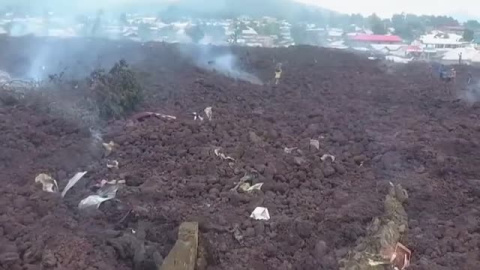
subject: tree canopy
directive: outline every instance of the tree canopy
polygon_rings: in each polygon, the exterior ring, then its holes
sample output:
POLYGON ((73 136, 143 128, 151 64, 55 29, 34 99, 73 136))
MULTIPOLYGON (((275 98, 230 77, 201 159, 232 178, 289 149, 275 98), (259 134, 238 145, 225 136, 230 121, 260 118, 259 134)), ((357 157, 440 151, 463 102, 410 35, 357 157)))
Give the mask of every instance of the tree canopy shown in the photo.
POLYGON ((186 29, 185 32, 190 38, 191 38, 192 42, 197 43, 204 38, 205 34, 201 26, 197 25, 193 26, 191 26, 186 29))
POLYGON ((368 20, 370 28, 374 34, 383 35, 387 33, 387 31, 385 23, 384 23, 375 13, 368 17, 368 20))

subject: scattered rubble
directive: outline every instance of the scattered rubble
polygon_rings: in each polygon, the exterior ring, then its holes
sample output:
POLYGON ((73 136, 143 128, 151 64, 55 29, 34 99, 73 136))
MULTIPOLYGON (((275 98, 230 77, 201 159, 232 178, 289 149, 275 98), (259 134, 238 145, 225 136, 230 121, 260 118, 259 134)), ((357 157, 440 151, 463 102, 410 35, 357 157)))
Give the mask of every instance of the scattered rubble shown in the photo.
POLYGON ((199 236, 198 223, 194 222, 185 222, 180 225, 178 232, 178 238, 175 244, 164 261, 162 265, 159 269, 162 270, 195 270, 197 261, 197 257, 199 246, 199 236))
POLYGON ((80 180, 84 177, 87 172, 85 171, 86 172, 81 172, 77 173, 68 181, 67 185, 62 192, 61 196, 64 197, 69 190, 76 184, 77 184, 79 180, 80 180))
POLYGON ((102 144, 105 149, 105 157, 108 157, 113 151, 116 145, 113 141, 108 142, 110 143, 102 143, 102 144))
POLYGON ((42 190, 44 191, 53 193, 58 192, 58 185, 56 180, 50 176, 42 173, 43 174, 39 174, 35 179, 35 183, 41 183, 42 185, 42 190))
POLYGON ((104 202, 112 199, 115 197, 104 197, 97 195, 90 195, 84 199, 79 203, 78 208, 82 210, 85 209, 92 207, 99 208, 99 206, 104 202))
POLYGON ((256 220, 268 220, 270 219, 270 215, 268 209, 264 207, 256 207, 255 209, 250 216, 252 218, 256 220))
POLYGON ((234 239, 238 241, 241 245, 243 243, 243 239, 244 239, 243 235, 240 229, 240 226, 237 224, 235 224, 235 225, 232 231, 233 231, 233 235, 234 239))
POLYGON ((252 185, 249 183, 248 182, 241 184, 238 188, 244 192, 250 193, 256 190, 260 191, 262 186, 263 186, 263 183, 259 183, 252 185))
POLYGON ((132 119, 137 121, 141 121, 147 118, 152 117, 156 117, 162 119, 172 120, 176 120, 177 119, 175 116, 152 112, 141 112, 143 113, 138 113, 133 116, 132 115, 132 119))
POLYGON ((321 158, 322 161, 324 162, 329 159, 333 162, 335 162, 335 156, 328 154, 324 154, 321 158))
POLYGON ((95 195, 91 195, 87 197, 80 202, 78 206, 79 209, 95 208, 99 208, 102 203, 109 200, 114 199, 119 188, 121 184, 126 183, 122 180, 119 181, 115 180, 110 181, 102 180, 100 187, 97 191, 95 195))
MULTIPOLYGON (((112 270, 157 269, 153 264, 144 267, 142 256, 151 257, 155 248, 165 257, 175 240, 175 232, 180 222, 187 218, 198 219, 204 238, 214 246, 206 269, 339 269, 339 259, 348 257, 356 247, 374 238, 365 223, 377 216, 383 227, 382 203, 382 179, 395 179, 414 191, 406 207, 409 217, 408 235, 395 242, 415 251, 411 259, 401 247, 386 256, 369 258, 372 263, 385 263, 376 269, 403 268, 410 259, 410 269, 474 269, 480 260, 473 255, 478 249, 476 200, 480 193, 472 181, 460 181, 480 174, 475 155, 478 145, 474 137, 477 127, 478 106, 468 107, 445 92, 460 89, 467 69, 477 77, 480 73, 474 67, 458 66, 458 82, 446 86, 428 75, 427 65, 420 63, 384 68, 382 62, 373 63, 355 55, 310 47, 294 47, 273 49, 233 48, 240 61, 266 81, 272 77, 272 62, 291 60, 288 65, 289 70, 278 86, 256 86, 198 69, 176 59, 177 46, 165 44, 150 44, 143 49, 134 44, 121 44, 124 48, 119 51, 113 42, 89 40, 89 44, 108 47, 107 59, 114 59, 118 55, 147 55, 146 62, 138 62, 135 68, 146 81, 145 106, 139 110, 154 110, 160 108, 166 112, 186 112, 203 104, 218 104, 227 113, 204 125, 182 117, 174 121, 152 117, 138 122, 122 119, 102 122, 98 129, 121 147, 114 147, 111 159, 118 159, 122 164, 119 170, 108 170, 99 149, 91 146, 91 135, 82 127, 27 104, 30 99, 19 99, 13 106, 0 102, 0 161, 2 186, 0 200, 1 223, 0 266, 9 269, 93 269, 112 270), (69 191, 64 204, 58 206, 60 194, 43 192, 32 180, 38 172, 49 173, 62 188, 79 167, 89 171, 89 182, 84 178, 69 191), (106 184, 116 184, 115 179, 126 179, 129 185, 117 192, 115 198, 100 205, 99 210, 79 215, 78 211, 71 211, 80 201, 106 184), (264 183, 259 193, 229 192, 243 174, 255 170, 259 173, 249 184, 264 183), (269 221, 257 221, 249 217, 256 206, 264 206, 274 214, 269 221), (235 165, 214 155, 213 148, 221 146, 225 155, 235 157, 235 165), (262 140, 260 145, 251 143, 248 131, 254 131, 262 140), (320 139, 320 151, 307 145, 309 139, 320 139), (284 146, 298 146, 303 152, 284 153, 284 146), (324 153, 335 154, 335 162, 319 160, 324 153), (92 193, 76 192, 85 181, 92 193), (299 166, 293 161, 298 155, 308 161, 299 166), (143 232, 138 227, 142 221, 151 222, 143 232), (311 69, 312 55, 322 59, 311 69), (405 127, 409 129, 393 139, 392 134, 405 127), (394 164, 385 158, 390 152, 395 154, 394 164), (241 60, 248 51, 249 64, 241 60), (161 69, 152 77, 148 72, 161 69), (96 185, 90 181, 106 179, 96 185), (421 175, 414 170, 422 165, 421 175), (455 123, 445 129, 445 122, 455 123), (325 133, 325 140, 315 137, 325 133), (260 107, 263 113, 252 112, 260 107), (204 84, 195 83, 200 77, 204 84)), ((29 46, 20 46, 33 38, 26 37, 0 42, 2 64, 19 72, 31 62, 21 59, 29 46), (11 50, 12 45, 23 50, 11 50)), ((74 101, 82 97, 84 85, 73 91, 60 91, 74 101)), ((70 41, 49 40, 50 47, 70 41)))
POLYGON ((386 196, 384 203, 384 212, 383 216, 374 219, 372 223, 367 229, 367 236, 358 239, 356 246, 338 263, 341 265, 340 270, 379 270, 385 265, 390 265, 395 268, 402 270, 409 266, 411 253, 407 248, 399 242, 405 240, 408 227, 408 217, 403 205, 408 198, 408 194, 404 188, 400 185, 391 185, 389 192, 386 196))
POLYGON ((194 117, 194 121, 198 121, 196 120, 200 121, 203 121, 204 119, 202 116, 195 112, 193 112, 194 117))
POLYGON ((214 149, 214 154, 218 157, 219 157, 224 160, 228 160, 234 162, 235 160, 235 159, 229 156, 228 156, 221 152, 221 148, 218 148, 214 149))
POLYGON ((209 121, 212 121, 213 114, 212 107, 207 107, 204 111, 206 116, 209 121))
POLYGON ((116 160, 107 160, 106 164, 107 168, 114 169, 118 169, 119 167, 119 162, 116 160))
POLYGON ((298 149, 299 148, 295 147, 290 148, 286 147, 285 146, 284 151, 286 154, 290 154, 294 151, 298 149))
POLYGON ((320 150, 320 144, 319 140, 311 139, 310 140, 310 146, 311 146, 317 149, 318 150, 320 150))
POLYGON ((248 184, 248 185, 247 189, 251 188, 251 182, 256 178, 256 174, 246 173, 236 184, 231 190, 232 191, 238 191, 239 188, 243 185, 248 184))

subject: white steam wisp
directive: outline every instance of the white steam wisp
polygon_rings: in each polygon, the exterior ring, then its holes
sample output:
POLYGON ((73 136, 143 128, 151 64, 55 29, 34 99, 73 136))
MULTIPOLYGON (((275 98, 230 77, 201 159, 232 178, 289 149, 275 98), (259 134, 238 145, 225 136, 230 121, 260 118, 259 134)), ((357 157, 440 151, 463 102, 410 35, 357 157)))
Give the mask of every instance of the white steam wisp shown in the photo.
POLYGON ((203 46, 199 45, 194 47, 183 47, 180 49, 181 53, 188 57, 192 59, 197 66, 204 69, 217 72, 233 79, 245 81, 249 82, 253 84, 262 85, 263 83, 259 78, 252 74, 242 70, 239 68, 236 56, 230 52, 218 53, 213 51, 214 47, 208 46, 203 46))

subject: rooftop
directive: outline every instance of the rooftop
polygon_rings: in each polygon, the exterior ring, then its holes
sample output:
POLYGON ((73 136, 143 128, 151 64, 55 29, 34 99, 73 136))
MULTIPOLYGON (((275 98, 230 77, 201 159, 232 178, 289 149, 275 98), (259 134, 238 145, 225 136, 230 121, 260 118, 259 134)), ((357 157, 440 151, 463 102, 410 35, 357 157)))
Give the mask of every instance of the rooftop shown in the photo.
POLYGON ((430 34, 422 36, 420 39, 421 42, 425 44, 433 44, 433 45, 437 44, 454 45, 458 45, 466 43, 462 41, 462 36, 454 34, 434 33, 435 34, 430 34))
POLYGON ((358 35, 350 36, 351 40, 356 41, 376 42, 402 42, 402 40, 399 36, 391 35, 379 35, 361 34, 356 34, 358 35))
POLYGON ((254 28, 248 27, 248 29, 242 31, 242 34, 247 35, 255 35, 259 34, 253 29, 254 28))

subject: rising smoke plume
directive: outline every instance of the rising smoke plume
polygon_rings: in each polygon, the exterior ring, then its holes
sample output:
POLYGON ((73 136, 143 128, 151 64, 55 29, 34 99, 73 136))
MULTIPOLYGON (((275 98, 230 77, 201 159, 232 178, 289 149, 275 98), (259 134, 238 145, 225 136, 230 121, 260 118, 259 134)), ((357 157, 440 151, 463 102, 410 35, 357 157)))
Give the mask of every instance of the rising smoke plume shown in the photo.
POLYGON ((231 78, 248 82, 259 85, 263 84, 261 80, 256 76, 245 71, 240 68, 237 57, 228 49, 223 51, 216 50, 214 46, 195 45, 197 46, 190 46, 180 47, 180 50, 183 55, 192 60, 195 65, 203 69, 219 73, 231 78))
POLYGON ((460 92, 459 97, 459 98, 467 103, 467 104, 472 105, 480 101, 480 82, 477 81, 475 82, 472 81, 467 87, 464 91, 460 92))

